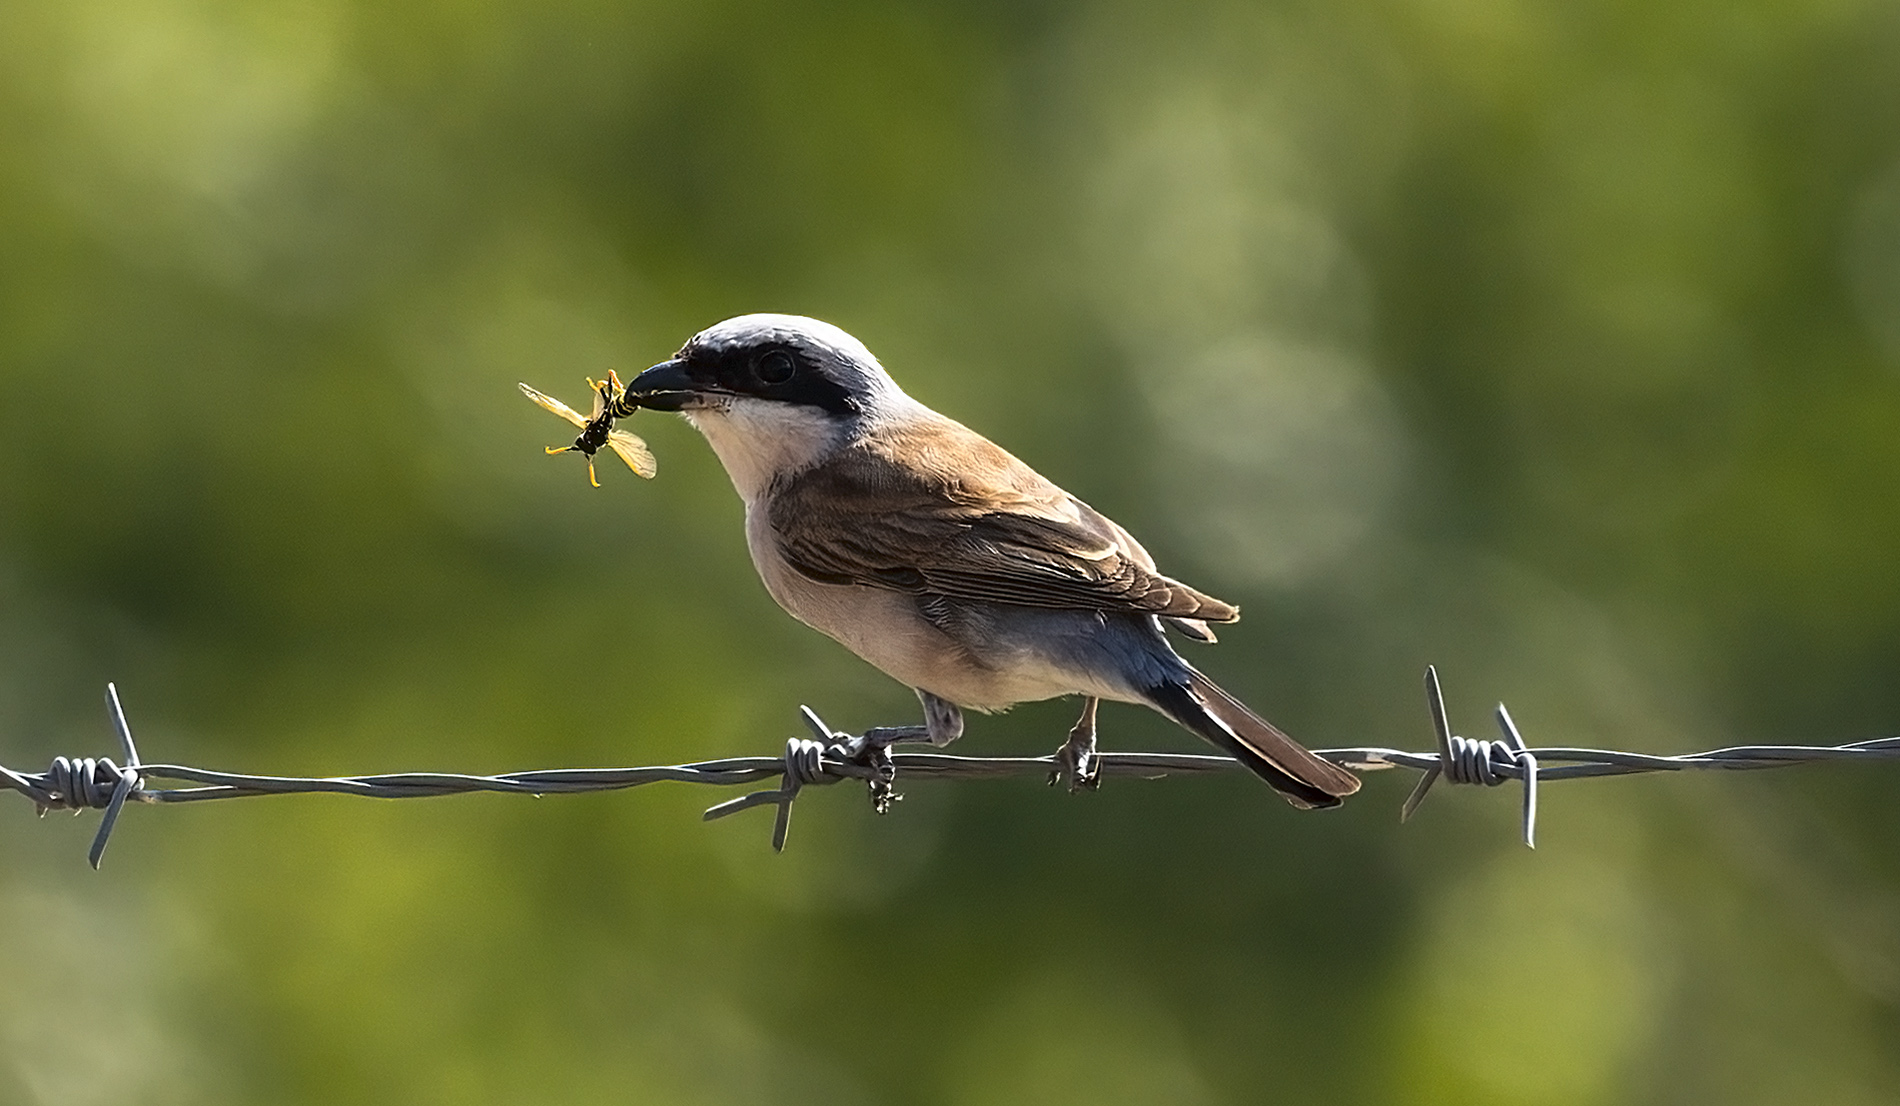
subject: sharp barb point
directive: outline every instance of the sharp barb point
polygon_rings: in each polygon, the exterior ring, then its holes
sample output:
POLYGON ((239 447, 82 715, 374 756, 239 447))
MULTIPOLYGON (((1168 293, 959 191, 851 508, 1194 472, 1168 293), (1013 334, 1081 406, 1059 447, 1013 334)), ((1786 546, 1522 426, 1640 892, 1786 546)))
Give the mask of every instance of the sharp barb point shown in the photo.
POLYGON ((1425 772, 1416 784, 1401 808, 1400 817, 1401 824, 1408 823, 1441 773, 1440 768, 1434 767, 1425 772))
POLYGON ((140 764, 139 755, 115 685, 110 681, 107 686, 106 697, 109 716, 127 762, 126 767, 136 769, 140 764))
POLYGON ((1435 666, 1428 666, 1426 674, 1426 682, 1428 693, 1428 706, 1431 712, 1433 725, 1441 756, 1448 763, 1452 753, 1452 733, 1449 725, 1440 682, 1435 666))
POLYGON ((1538 778, 1539 766, 1535 756, 1526 751, 1519 754, 1524 768, 1522 817, 1523 827, 1523 839, 1527 847, 1535 849, 1535 837, 1538 795, 1538 778))
POLYGON ((825 722, 809 706, 801 704, 799 708, 801 719, 817 740, 821 742, 830 742, 833 737, 833 733, 825 722))
POLYGON ((793 799, 793 794, 787 794, 780 803, 775 822, 772 838, 772 846, 775 853, 782 853, 787 839, 793 799))

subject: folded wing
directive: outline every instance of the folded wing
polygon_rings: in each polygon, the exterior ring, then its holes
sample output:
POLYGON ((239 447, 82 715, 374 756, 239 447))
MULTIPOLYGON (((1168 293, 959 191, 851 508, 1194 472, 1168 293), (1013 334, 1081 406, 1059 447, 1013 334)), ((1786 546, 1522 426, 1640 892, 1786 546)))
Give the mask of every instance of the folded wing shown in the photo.
POLYGON ((1238 619, 1238 609, 1157 572, 1145 550, 1113 522, 1061 490, 1012 455, 951 420, 937 419, 866 437, 824 465, 793 478, 773 500, 771 521, 786 561, 812 579, 1030 607, 1134 612, 1180 619, 1226 622, 1238 619))

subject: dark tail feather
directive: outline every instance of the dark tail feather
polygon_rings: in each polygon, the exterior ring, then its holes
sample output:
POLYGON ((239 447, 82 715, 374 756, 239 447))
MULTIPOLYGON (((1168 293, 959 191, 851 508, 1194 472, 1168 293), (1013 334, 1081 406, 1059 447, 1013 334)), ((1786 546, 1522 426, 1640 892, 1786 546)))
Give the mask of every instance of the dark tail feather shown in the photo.
POLYGON ((1358 776, 1311 753, 1198 672, 1191 669, 1186 683, 1171 683, 1147 690, 1151 703, 1164 714, 1240 760, 1295 806, 1304 809, 1333 807, 1360 788, 1358 776))

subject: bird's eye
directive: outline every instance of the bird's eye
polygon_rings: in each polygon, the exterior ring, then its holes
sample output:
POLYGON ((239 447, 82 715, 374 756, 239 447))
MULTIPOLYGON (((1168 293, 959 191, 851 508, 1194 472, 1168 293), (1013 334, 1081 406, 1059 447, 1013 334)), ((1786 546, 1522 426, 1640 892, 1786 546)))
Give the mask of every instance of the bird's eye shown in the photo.
POLYGON ((795 362, 790 354, 782 350, 773 350, 764 354, 757 363, 756 372, 758 379, 763 383, 769 385, 783 384, 791 379, 795 371, 795 362))

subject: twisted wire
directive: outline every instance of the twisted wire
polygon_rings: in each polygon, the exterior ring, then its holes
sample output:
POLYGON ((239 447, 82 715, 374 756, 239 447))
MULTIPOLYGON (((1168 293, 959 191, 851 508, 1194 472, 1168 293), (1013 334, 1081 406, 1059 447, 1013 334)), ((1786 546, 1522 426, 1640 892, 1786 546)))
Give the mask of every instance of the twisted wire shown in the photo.
POLYGON ((109 758, 73 760, 63 756, 55 757, 46 775, 47 793, 39 804, 43 815, 48 810, 70 809, 76 812, 85 809, 106 809, 126 772, 136 776, 131 769, 122 769, 109 758))
POLYGON ((29 776, 0 765, 0 780, 34 801, 41 818, 50 809, 72 809, 76 813, 88 808, 104 809, 104 815, 87 858, 96 871, 125 802, 135 794, 147 802, 139 772, 140 758, 114 684, 108 683, 106 697, 109 714, 127 763, 122 769, 110 759, 54 757, 48 772, 29 776))
MULTIPOLYGON (((900 798, 894 779, 1048 778, 1055 756, 1007 758, 892 752, 888 742, 833 730, 806 706, 800 714, 813 737, 789 739, 781 756, 734 757, 678 765, 537 770, 491 775, 422 772, 330 777, 260 776, 141 761, 115 687, 108 685, 106 703, 125 764, 106 758, 54 758, 46 773, 22 773, 0 765, 0 784, 32 800, 42 813, 54 809, 106 811, 87 857, 96 870, 125 803, 164 804, 290 794, 328 793, 392 800, 480 792, 539 795, 620 790, 662 781, 734 787, 776 778, 779 785, 712 806, 702 816, 710 821, 763 805, 777 806, 772 842, 779 851, 785 846, 792 804, 803 788, 852 780, 866 784, 874 809, 883 814, 900 798), (156 780, 192 786, 151 787, 156 780)), ((1790 745, 1739 746, 1672 756, 1572 747, 1528 748, 1503 704, 1494 713, 1502 738, 1476 741, 1451 732, 1436 671, 1428 667, 1425 684, 1438 749, 1428 754, 1373 746, 1315 750, 1316 755, 1359 772, 1407 767, 1423 774, 1401 808, 1401 821, 1410 820, 1438 780, 1460 785, 1494 787, 1513 780, 1522 783, 1522 839, 1534 848, 1539 784, 1544 781, 1705 769, 1752 770, 1826 761, 1882 761, 1900 759, 1900 736, 1830 746, 1790 745)), ((1097 754, 1103 775, 1147 779, 1245 769, 1238 761, 1221 755, 1135 752, 1097 754)))

